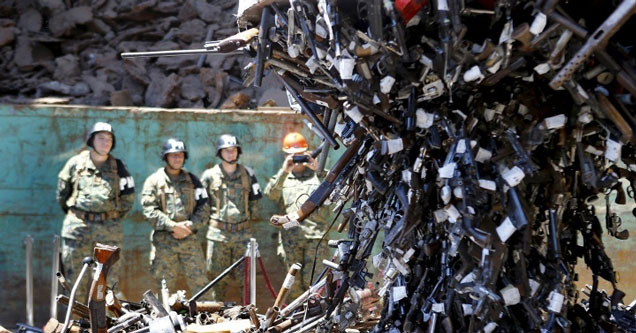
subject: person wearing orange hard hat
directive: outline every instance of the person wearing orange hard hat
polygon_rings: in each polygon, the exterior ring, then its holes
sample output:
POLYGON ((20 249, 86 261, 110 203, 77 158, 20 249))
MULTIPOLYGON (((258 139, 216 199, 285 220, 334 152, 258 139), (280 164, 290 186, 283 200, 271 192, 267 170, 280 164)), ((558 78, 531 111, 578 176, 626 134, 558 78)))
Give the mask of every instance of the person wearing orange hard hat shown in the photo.
MULTIPOLYGON (((265 195, 285 209, 286 214, 296 212, 305 200, 322 183, 317 174, 318 162, 311 156, 307 142, 304 136, 296 131, 286 135, 283 140, 282 149, 287 155, 280 170, 270 179, 264 191, 265 195)), ((296 297, 309 288, 312 283, 310 279, 315 252, 320 239, 327 228, 327 223, 329 216, 329 209, 319 209, 301 224, 297 227, 281 231, 279 238, 279 251, 288 267, 295 263, 300 263, 302 267, 291 290, 291 296, 296 297)), ((317 262, 320 263, 322 259, 328 259, 329 251, 327 244, 323 243, 319 247, 317 255, 317 262)))

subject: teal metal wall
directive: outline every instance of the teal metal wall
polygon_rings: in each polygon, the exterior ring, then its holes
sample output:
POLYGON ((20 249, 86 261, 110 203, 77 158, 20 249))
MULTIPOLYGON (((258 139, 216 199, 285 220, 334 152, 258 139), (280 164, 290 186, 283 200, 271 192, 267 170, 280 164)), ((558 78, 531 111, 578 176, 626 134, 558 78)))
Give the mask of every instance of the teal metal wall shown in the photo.
MULTIPOLYGON (((262 188, 281 165, 284 157, 280 149, 283 135, 292 130, 299 130, 315 143, 317 139, 303 127, 301 116, 283 109, 266 111, 230 111, 97 108, 93 107, 34 105, 30 106, 0 105, 0 325, 11 329, 17 321, 25 322, 25 263, 24 238, 28 233, 34 238, 33 251, 33 269, 35 281, 35 321, 39 326, 47 321, 49 312, 52 235, 59 234, 64 216, 54 199, 58 172, 69 158, 85 148, 84 140, 87 129, 96 121, 107 121, 113 125, 117 138, 117 146, 113 154, 124 161, 133 175, 137 190, 134 209, 124 222, 124 241, 122 256, 118 264, 123 265, 122 276, 119 287, 131 301, 139 301, 143 292, 156 286, 151 285, 148 261, 150 225, 142 217, 138 195, 145 178, 162 165, 159 157, 162 141, 171 136, 183 138, 188 146, 190 157, 185 167, 197 175, 220 161, 215 156, 214 141, 219 134, 230 133, 239 136, 244 152, 240 162, 253 167, 262 188)), ((277 231, 266 222, 260 222, 254 233, 259 243, 259 248, 275 288, 283 281, 285 270, 276 257, 277 231)), ((264 288, 259 288, 259 307, 264 310, 274 301, 264 288)), ((270 200, 264 198, 261 202, 262 214, 267 219, 276 210, 270 200)), ((259 274, 258 285, 264 286, 262 278, 259 274)))

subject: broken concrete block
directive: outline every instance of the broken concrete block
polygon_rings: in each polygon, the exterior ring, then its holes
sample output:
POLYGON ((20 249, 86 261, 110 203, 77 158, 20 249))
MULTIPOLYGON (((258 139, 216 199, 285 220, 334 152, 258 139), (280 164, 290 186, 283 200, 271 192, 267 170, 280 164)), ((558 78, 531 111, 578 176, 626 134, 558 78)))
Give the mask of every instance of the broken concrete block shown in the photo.
POLYGON ((94 95, 105 96, 110 96, 112 92, 116 90, 110 83, 106 82, 105 78, 98 78, 94 76, 85 74, 86 75, 82 75, 81 79, 89 85, 94 95))
POLYGON ((180 22, 184 22, 195 18, 199 16, 196 10, 193 6, 191 1, 186 1, 181 7, 177 16, 180 22))
POLYGON ((195 75, 188 75, 182 79, 181 90, 181 97, 191 101, 196 101, 203 98, 207 95, 204 90, 199 77, 195 75))
POLYGON ((151 82, 146 91, 145 96, 145 105, 155 107, 171 107, 179 95, 180 78, 174 73, 167 77, 157 71, 155 71, 150 74, 151 82))
POLYGON ((64 0, 39 0, 39 5, 43 8, 50 9, 48 10, 52 13, 58 13, 63 11, 67 8, 66 7, 63 1, 64 0))
POLYGON ((81 96, 88 94, 90 90, 89 86, 83 82, 78 83, 74 85, 69 85, 62 83, 58 81, 50 81, 40 84, 38 87, 39 94, 42 95, 42 93, 53 92, 59 93, 64 95, 81 96))
POLYGON ((131 75, 129 76, 145 86, 151 83, 147 73, 145 68, 139 61, 139 59, 124 59, 124 68, 127 73, 131 75))
POLYGON ((75 7, 69 10, 57 14, 50 18, 49 23, 49 29, 54 36, 58 37, 63 35, 73 28, 78 24, 85 24, 89 22, 93 19, 93 16, 91 7, 85 6, 81 6, 79 7, 75 7))
POLYGON ((15 37, 14 28, 12 27, 2 27, 4 28, 0 28, 0 47, 2 47, 9 44, 13 42, 15 37))
POLYGON ((88 25, 91 30, 96 32, 104 36, 109 35, 113 35, 114 33, 109 25, 107 24, 103 21, 99 19, 94 19, 88 23, 88 25))
POLYGON ((78 57, 71 54, 64 55, 66 56, 59 57, 55 59, 55 70, 53 74, 53 78, 64 83, 73 84, 78 78, 81 72, 80 70, 78 57))
POLYGON ((176 35, 179 39, 185 42, 190 43, 195 42, 200 43, 205 36, 206 30, 206 25, 203 21, 196 19, 185 22, 180 25, 176 35))
POLYGON ((42 15, 36 9, 30 9, 23 13, 20 17, 18 21, 17 26, 21 29, 25 31, 39 32, 42 27, 42 20, 43 22, 42 15))
POLYGON ((243 109, 247 108, 251 99, 248 95, 242 92, 237 92, 232 95, 225 101, 221 107, 221 109, 243 109))
POLYGON ((33 58, 32 46, 32 42, 28 37, 24 36, 19 36, 16 42, 16 47, 14 57, 14 62, 21 71, 25 71, 32 70, 36 65, 33 58))
POLYGON ((127 91, 129 90, 118 90, 120 91, 115 91, 111 93, 110 100, 110 104, 113 106, 132 106, 133 102, 129 92, 127 91))
POLYGON ((145 89, 145 85, 138 82, 128 75, 125 75, 122 81, 122 90, 127 90, 130 96, 132 101, 132 105, 143 105, 144 99, 143 97, 145 89))
MULTIPOLYGON (((206 22, 210 23, 214 22, 223 21, 223 16, 220 7, 210 4, 205 0, 189 0, 190 5, 195 9, 199 17, 206 22)), ((233 21, 233 17, 232 19, 229 21, 233 21)))

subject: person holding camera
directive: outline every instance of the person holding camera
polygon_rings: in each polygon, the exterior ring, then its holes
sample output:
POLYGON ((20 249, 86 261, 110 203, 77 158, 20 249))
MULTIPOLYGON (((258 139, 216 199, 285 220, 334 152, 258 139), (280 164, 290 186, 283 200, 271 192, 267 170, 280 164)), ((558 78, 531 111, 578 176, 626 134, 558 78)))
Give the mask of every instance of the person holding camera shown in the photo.
MULTIPOLYGON (((316 159, 311 156, 305 137, 301 133, 293 132, 284 137, 282 149, 287 155, 280 170, 270 179, 264 191, 267 197, 284 207, 287 214, 296 212, 305 200, 322 183, 317 174, 318 163, 316 159)), ((288 268, 295 263, 300 263, 302 267, 291 290, 291 297, 295 298, 307 290, 312 283, 311 278, 312 265, 317 246, 321 237, 326 230, 329 216, 329 209, 320 208, 297 227, 281 231, 279 238, 279 252, 288 268)), ((325 241, 317 250, 317 267, 321 267, 321 259, 329 259, 329 250, 325 241)))

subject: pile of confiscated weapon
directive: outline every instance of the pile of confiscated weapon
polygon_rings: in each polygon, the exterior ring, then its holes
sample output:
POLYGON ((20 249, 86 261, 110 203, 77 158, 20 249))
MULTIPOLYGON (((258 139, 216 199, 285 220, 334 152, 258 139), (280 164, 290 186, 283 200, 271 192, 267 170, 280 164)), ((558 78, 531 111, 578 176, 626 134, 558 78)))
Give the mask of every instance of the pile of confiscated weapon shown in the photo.
POLYGON ((221 41, 228 51, 242 48, 256 58, 245 70, 245 84, 259 86, 266 72, 278 76, 288 91, 293 107, 306 114, 325 140, 324 147, 347 146, 322 183, 295 214, 272 217, 271 223, 289 228, 301 223, 318 207, 332 202, 340 215, 338 231, 348 231, 345 238, 327 242, 338 251, 335 261, 323 260, 325 268, 309 291, 283 309, 271 309, 259 329, 276 331, 275 324, 290 320, 302 323, 283 331, 342 331, 361 322, 361 294, 369 281, 368 265, 374 264, 383 273, 383 282, 376 291, 384 300, 381 318, 370 330, 379 332, 442 331, 636 331, 635 307, 623 305, 623 292, 617 288, 615 271, 603 245, 603 229, 592 204, 602 194, 606 199, 605 236, 624 240, 629 236, 611 207, 627 201, 621 178, 629 181, 628 192, 632 199, 636 168, 636 70, 634 40, 636 0, 613 1, 415 0, 240 1, 238 21, 241 30, 258 29, 253 38, 221 41), (581 295, 575 288, 575 267, 579 258, 593 271, 593 285, 581 295), (598 277, 610 282, 613 288, 610 295, 598 289, 598 277), (371 258, 371 249, 376 241, 382 242, 383 252, 371 258))

